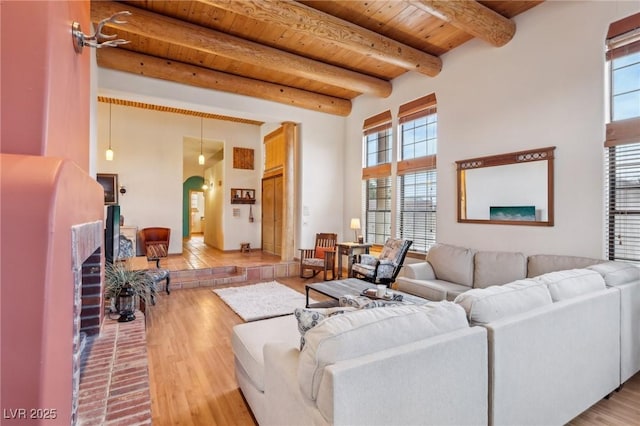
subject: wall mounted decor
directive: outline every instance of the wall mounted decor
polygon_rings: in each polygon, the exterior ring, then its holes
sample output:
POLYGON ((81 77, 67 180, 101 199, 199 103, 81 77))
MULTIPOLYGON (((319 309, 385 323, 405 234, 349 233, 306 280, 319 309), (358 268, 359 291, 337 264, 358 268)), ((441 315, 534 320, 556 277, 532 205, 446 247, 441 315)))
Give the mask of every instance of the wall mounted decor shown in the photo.
POLYGON ((254 150, 249 148, 245 148, 233 147, 233 168, 239 169, 243 169, 254 170, 254 150))
POLYGON ((458 205, 458 222, 470 223, 539 226, 554 226, 554 147, 546 147, 532 150, 515 152, 456 161, 457 167, 458 205))
POLYGON ((104 190, 104 205, 118 205, 118 174, 104 174, 98 173, 96 176, 96 180, 103 186, 104 190))
POLYGON ((255 189, 231 188, 231 204, 255 204, 255 189))

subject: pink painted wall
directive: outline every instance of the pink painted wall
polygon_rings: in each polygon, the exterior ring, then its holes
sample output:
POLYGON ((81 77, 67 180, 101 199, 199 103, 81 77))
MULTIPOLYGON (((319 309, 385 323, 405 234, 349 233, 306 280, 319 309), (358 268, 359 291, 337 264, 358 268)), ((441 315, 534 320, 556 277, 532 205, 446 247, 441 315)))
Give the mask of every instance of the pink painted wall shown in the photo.
POLYGON ((3 410, 26 408, 56 409, 56 421, 29 419, 18 424, 70 424, 72 382, 73 278, 71 255, 71 226, 103 219, 103 194, 101 186, 89 175, 89 66, 90 52, 76 55, 71 42, 71 21, 79 21, 87 33, 89 26, 89 1, 45 1, 30 2, 2 1, 0 5, 1 74, 0 205, 0 331, 0 405, 3 410))
POLYGON ((90 53, 87 48, 81 56, 72 48, 71 25, 73 21, 79 22, 85 33, 91 32, 90 19, 90 2, 86 1, 1 1, 1 56, 2 70, 0 80, 2 89, 1 130, 0 148, 2 153, 54 156, 72 160, 84 170, 89 170, 89 133, 90 53))

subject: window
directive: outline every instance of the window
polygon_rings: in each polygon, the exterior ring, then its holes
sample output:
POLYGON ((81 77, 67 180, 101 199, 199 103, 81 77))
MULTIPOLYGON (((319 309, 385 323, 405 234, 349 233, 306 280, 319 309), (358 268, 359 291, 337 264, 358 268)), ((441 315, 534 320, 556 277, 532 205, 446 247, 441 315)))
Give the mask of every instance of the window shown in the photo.
POLYGON ((436 232, 436 170, 429 170, 420 172, 404 174, 398 177, 398 185, 400 189, 399 204, 399 230, 398 235, 403 238, 409 239, 413 241, 411 248, 412 251, 426 252, 435 242, 436 232))
POLYGON ((640 14, 636 14, 610 25, 607 37, 607 62, 609 95, 608 100, 609 120, 605 145, 606 196, 606 219, 607 257, 611 260, 621 260, 640 262, 640 34, 637 30, 640 26, 640 14))
POLYGON ((365 120, 363 128, 364 134, 364 159, 363 178, 364 186, 365 240, 370 243, 377 244, 384 244, 391 235, 391 217, 392 213, 391 186, 392 122, 391 112, 387 111, 365 120))
POLYGON ((398 175, 397 182, 399 194, 398 199, 398 208, 397 233, 400 237, 412 240, 411 251, 425 252, 436 242, 436 163, 437 141, 437 112, 435 95, 431 94, 401 106, 399 110, 401 159, 398 163, 398 175))
POLYGON ((366 204, 365 208, 366 214, 366 236, 365 238, 367 242, 375 244, 384 244, 390 236, 392 211, 391 206, 391 177, 385 177, 383 178, 374 178, 366 180, 366 204))

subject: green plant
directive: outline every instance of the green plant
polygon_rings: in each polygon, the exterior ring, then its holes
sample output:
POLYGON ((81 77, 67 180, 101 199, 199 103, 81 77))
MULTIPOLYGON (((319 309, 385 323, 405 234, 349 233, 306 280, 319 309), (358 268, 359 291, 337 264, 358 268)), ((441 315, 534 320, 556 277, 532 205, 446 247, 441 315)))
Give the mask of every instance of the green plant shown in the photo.
POLYGON ((128 261, 117 261, 112 263, 107 262, 105 269, 105 297, 111 300, 111 307, 115 308, 115 303, 122 288, 127 284, 132 288, 136 296, 146 303, 152 300, 156 295, 156 291, 155 284, 148 275, 145 270, 132 270, 128 261))

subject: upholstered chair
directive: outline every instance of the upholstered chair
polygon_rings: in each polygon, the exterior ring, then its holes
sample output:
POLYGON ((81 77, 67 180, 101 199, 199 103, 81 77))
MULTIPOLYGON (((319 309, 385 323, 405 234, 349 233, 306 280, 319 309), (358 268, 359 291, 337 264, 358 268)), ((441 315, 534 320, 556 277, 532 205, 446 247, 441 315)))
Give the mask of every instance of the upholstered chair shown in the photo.
POLYGON ((368 254, 364 254, 360 255, 360 262, 352 264, 352 276, 366 280, 371 282, 389 285, 394 282, 401 268, 412 241, 403 239, 389 238, 384 245, 380 254, 378 257, 368 254))
MULTIPOLYGON (((165 290, 167 294, 170 294, 170 273, 169 269, 158 268, 154 269, 147 269, 145 272, 152 282, 155 290, 158 284, 164 280, 166 280, 166 285, 165 290)), ((115 261, 124 261, 130 258, 134 257, 132 241, 127 238, 123 235, 119 235, 119 247, 118 254, 115 261)), ((155 305, 156 301, 155 291, 151 293, 151 299, 152 305, 155 305)))

